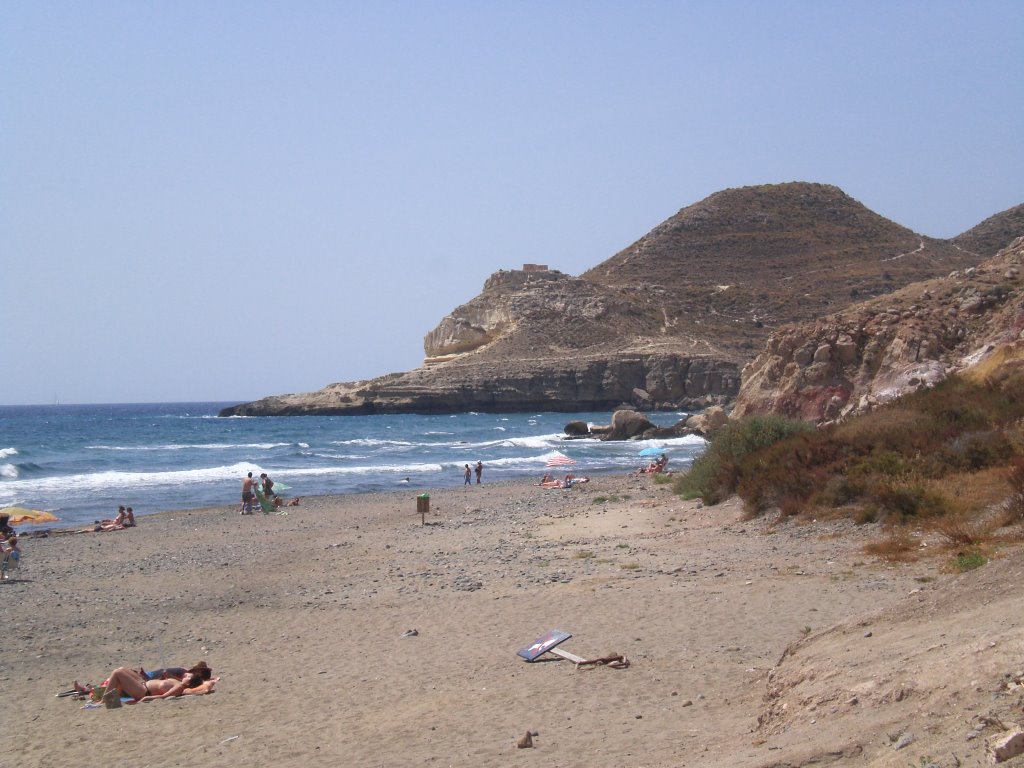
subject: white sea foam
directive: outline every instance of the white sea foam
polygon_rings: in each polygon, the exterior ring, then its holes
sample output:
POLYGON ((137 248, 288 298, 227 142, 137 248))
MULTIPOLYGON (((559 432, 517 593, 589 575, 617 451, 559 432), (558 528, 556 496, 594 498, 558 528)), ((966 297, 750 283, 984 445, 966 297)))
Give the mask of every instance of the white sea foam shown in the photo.
POLYGON ((14 479, 19 476, 18 469, 16 465, 9 463, 4 464, 0 464, 0 478, 9 479, 14 479))
POLYGON ((354 439, 330 441, 332 445, 353 445, 373 447, 402 446, 413 446, 417 444, 408 441, 392 440, 383 440, 372 438, 352 438, 354 439))
POLYGON ((290 479, 296 477, 309 476, 307 477, 336 475, 340 476, 363 475, 380 475, 394 473, 406 474, 421 473, 437 473, 443 471, 443 464, 434 464, 416 463, 412 464, 381 464, 341 467, 314 467, 295 469, 290 469, 286 472, 275 473, 275 477, 290 479))
POLYGON ((206 444, 172 444, 131 446, 101 445, 90 445, 85 447, 92 450, 127 451, 171 451, 194 450, 269 450, 280 447, 289 447, 292 443, 257 443, 239 444, 210 443, 206 444))
POLYGON ((18 453, 17 449, 13 447, 6 448, 0 449, 0 459, 6 458, 12 456, 17 455, 18 453))
POLYGON ((706 444, 706 440, 698 435, 687 435, 682 437, 672 438, 636 441, 635 444, 640 445, 645 448, 649 447, 696 446, 702 446, 706 444))
MULTIPOLYGON (((564 436, 557 433, 536 436, 505 438, 471 443, 458 441, 446 445, 455 447, 459 450, 483 451, 497 446, 509 448, 544 449, 564 442, 564 436)), ((437 447, 444 447, 443 444, 437 447)))
POLYGON ((106 492, 139 489, 178 488, 198 483, 239 481, 247 472, 260 473, 261 468, 251 463, 240 463, 231 465, 177 471, 147 472, 106 471, 102 472, 11 481, 3 483, 1 499, 6 495, 18 495, 29 498, 41 494, 47 495, 66 491, 70 487, 75 488, 77 493, 84 495, 96 492, 106 492))

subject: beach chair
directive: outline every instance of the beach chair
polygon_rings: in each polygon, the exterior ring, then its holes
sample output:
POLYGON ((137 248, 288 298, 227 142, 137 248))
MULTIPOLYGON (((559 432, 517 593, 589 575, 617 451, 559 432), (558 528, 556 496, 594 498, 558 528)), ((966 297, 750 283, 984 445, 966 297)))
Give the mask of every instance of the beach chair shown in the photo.
POLYGON ((536 661, 545 654, 549 653, 577 664, 586 660, 557 646, 573 636, 569 633, 559 630, 551 630, 529 645, 517 651, 517 655, 521 657, 526 661, 531 663, 536 661))
POLYGON ((16 569, 20 564, 20 552, 4 547, 0 561, 0 574, 3 579, 8 579, 10 572, 16 569))
POLYGON ((585 659, 559 647, 561 643, 573 636, 561 630, 551 630, 528 646, 517 651, 517 655, 530 663, 537 661, 547 653, 572 662, 577 670, 597 666, 607 666, 614 669, 627 669, 630 665, 629 660, 621 654, 616 653, 593 659, 585 659))

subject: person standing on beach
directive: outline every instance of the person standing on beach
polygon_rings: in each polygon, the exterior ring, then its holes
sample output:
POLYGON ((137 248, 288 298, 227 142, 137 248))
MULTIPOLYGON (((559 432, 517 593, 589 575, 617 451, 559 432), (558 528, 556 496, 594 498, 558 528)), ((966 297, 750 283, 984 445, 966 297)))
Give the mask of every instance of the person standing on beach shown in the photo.
POLYGON ((464 474, 464 485, 471 485, 471 471, 470 466, 466 463, 464 474))
POLYGON ((476 483, 479 484, 481 483, 481 479, 483 468, 482 461, 478 461, 475 467, 476 483))
POLYGON ((249 472, 243 481, 242 488, 242 508, 241 515, 252 514, 253 509, 252 505, 253 497, 253 483, 252 472, 249 472))
POLYGON ((264 495, 268 498, 273 499, 276 495, 273 490, 274 483, 265 472, 260 475, 264 495))

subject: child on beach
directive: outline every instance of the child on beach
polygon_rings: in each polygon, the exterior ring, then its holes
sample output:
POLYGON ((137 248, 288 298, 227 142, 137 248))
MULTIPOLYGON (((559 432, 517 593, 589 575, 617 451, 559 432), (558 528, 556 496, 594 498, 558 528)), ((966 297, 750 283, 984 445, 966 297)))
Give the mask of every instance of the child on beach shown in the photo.
POLYGON ((0 557, 2 557, 2 563, 0 563, 0 579, 5 580, 9 580, 9 571, 14 568, 19 564, 21 556, 21 551, 18 547, 18 539, 16 535, 12 535, 5 541, 0 539, 0 557))

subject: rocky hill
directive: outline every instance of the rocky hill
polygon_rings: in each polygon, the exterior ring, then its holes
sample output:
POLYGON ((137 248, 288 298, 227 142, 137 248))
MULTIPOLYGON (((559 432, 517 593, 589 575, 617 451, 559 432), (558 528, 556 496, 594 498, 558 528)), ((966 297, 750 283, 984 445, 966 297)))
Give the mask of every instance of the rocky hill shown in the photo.
POLYGON ((821 320, 784 328, 772 336, 765 351, 743 370, 743 384, 733 415, 737 417, 757 413, 776 413, 823 423, 861 413, 914 389, 930 386, 953 372, 971 369, 992 360, 1003 366, 1024 365, 1024 238, 1018 238, 1007 248, 976 267, 955 271, 947 276, 913 284, 884 297, 861 303, 821 320))
POLYGON ((785 324, 818 319, 863 299, 888 294, 912 283, 974 266, 995 251, 988 244, 1019 226, 1020 209, 1005 212, 961 236, 961 243, 920 236, 870 211, 832 185, 791 183, 725 190, 683 209, 627 248, 577 278, 539 265, 497 272, 489 278, 479 296, 457 308, 426 335, 423 367, 366 381, 334 384, 314 393, 270 397, 224 410, 221 415, 352 414, 416 412, 555 410, 607 410, 626 402, 645 409, 694 409, 731 402, 739 390, 741 368, 762 349, 771 332, 785 324))
POLYGON ((1010 243, 1017 237, 1024 235, 1024 203, 990 217, 976 226, 950 240, 955 246, 971 252, 982 258, 997 252, 1010 243))

